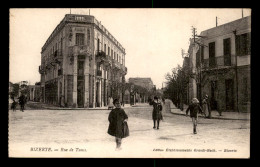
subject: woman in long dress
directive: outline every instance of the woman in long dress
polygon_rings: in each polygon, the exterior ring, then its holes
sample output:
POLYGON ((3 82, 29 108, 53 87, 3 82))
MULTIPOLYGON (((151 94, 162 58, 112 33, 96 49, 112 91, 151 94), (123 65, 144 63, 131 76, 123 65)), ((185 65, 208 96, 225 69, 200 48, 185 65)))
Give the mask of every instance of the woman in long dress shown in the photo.
POLYGON ((211 118, 210 108, 208 100, 208 95, 205 95, 205 96, 202 102, 202 109, 205 116, 205 117, 210 118, 211 118))
POLYGON ((110 95, 108 101, 109 101, 108 105, 108 109, 113 109, 114 108, 113 99, 110 95))
POLYGON ((162 105, 160 101, 159 101, 157 96, 154 97, 153 105, 153 109, 152 116, 154 125, 153 128, 155 129, 159 129, 159 124, 161 122, 159 121, 163 119, 162 114, 162 105), (157 127, 155 126, 157 125, 157 127), (156 123, 157 121, 157 124, 156 123))

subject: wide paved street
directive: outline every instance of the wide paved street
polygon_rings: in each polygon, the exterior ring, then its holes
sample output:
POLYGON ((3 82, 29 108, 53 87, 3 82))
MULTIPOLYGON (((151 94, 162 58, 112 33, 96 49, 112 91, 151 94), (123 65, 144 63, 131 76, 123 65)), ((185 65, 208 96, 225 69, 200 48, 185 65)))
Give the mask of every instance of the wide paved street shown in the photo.
POLYGON ((130 136, 124 139, 122 143, 122 150, 115 152, 115 138, 107 134, 109 110, 26 110, 22 112, 18 110, 15 112, 9 111, 9 146, 10 156, 19 157, 27 156, 32 157, 119 157, 152 158, 203 157, 249 157, 250 129, 250 121, 238 120, 205 119, 200 117, 198 125, 198 134, 194 135, 192 132, 192 123, 190 117, 163 112, 164 120, 161 124, 159 130, 153 130, 152 113, 152 107, 147 105, 136 107, 127 107, 125 110, 129 117, 128 124, 130 131, 130 136), (46 147, 51 149, 39 150, 39 147, 46 147))

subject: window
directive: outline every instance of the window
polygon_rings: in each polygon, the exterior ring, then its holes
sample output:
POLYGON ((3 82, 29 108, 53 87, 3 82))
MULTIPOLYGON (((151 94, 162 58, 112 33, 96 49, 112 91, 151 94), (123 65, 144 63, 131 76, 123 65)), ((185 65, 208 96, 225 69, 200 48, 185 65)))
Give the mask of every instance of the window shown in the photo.
POLYGON ((113 52, 113 49, 111 49, 111 55, 114 60, 113 52))
POLYGON ((78 61, 78 75, 82 76, 83 74, 84 76, 84 61, 78 61))
POLYGON ((224 65, 226 66, 230 66, 231 64, 231 43, 230 38, 226 38, 228 39, 224 39, 223 44, 225 45, 223 46, 224 52, 224 65))
POLYGON ((97 50, 100 51, 100 39, 98 37, 97 44, 97 50))
POLYGON ((75 20, 78 21, 84 21, 85 18, 82 16, 75 16, 75 20))
POLYGON ((203 65, 204 61, 204 46, 199 47, 201 48, 201 62, 203 65))
POLYGON ((60 46, 61 52, 62 54, 63 43, 63 39, 61 37, 61 45, 60 46))
POLYGON ((90 30, 88 28, 87 33, 87 45, 90 46, 90 30))
POLYGON ((84 45, 84 34, 82 33, 76 33, 76 45, 84 45))
POLYGON ((196 54, 196 66, 197 68, 200 67, 200 49, 199 49, 196 54))
POLYGON ((247 82, 248 84, 247 79, 246 77, 244 78, 243 79, 243 90, 244 94, 243 92, 244 96, 244 102, 247 102, 248 100, 248 89, 247 82))
POLYGON ((238 56, 242 56, 251 54, 251 33, 244 33, 246 34, 236 35, 236 52, 238 56))
POLYGON ((108 54, 110 57, 110 47, 108 47, 108 54))
POLYGON ((209 42, 209 67, 215 67, 216 64, 215 59, 215 42, 211 42, 210 44, 209 42))
POLYGON ((106 44, 104 44, 104 51, 106 55, 106 44))

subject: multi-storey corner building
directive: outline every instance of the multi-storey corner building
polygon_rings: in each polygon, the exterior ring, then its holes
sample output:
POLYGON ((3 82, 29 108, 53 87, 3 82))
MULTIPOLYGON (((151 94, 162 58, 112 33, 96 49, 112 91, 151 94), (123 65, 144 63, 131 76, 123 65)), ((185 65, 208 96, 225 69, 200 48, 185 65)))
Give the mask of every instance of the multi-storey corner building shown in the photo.
POLYGON ((85 108, 106 106, 108 101, 108 96, 113 96, 113 98, 121 98, 123 97, 120 85, 125 81, 125 76, 127 72, 127 68, 125 66, 125 50, 122 46, 94 16, 88 15, 83 15, 67 14, 64 18, 54 30, 42 48, 41 55, 41 64, 39 67, 39 71, 41 75, 41 84, 42 100, 46 103, 56 104, 67 107, 83 107, 85 108))
POLYGON ((194 54, 190 54, 192 69, 192 73, 196 75, 195 79, 197 84, 192 86, 190 92, 198 92, 194 95, 201 98, 206 94, 208 94, 211 102, 211 108, 221 111, 233 111, 248 112, 250 111, 251 93, 250 61, 251 53, 251 15, 213 28, 201 32, 200 38, 196 40, 196 45, 192 44, 194 54))

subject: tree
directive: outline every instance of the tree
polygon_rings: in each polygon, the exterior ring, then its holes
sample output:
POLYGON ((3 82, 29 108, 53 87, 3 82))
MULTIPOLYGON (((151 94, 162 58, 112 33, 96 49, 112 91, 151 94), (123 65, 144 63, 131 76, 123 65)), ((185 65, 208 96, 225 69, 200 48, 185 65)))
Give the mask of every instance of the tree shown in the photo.
POLYGON ((11 86, 13 86, 13 91, 11 93, 11 97, 17 97, 19 93, 19 83, 15 83, 11 86))
POLYGON ((189 79, 189 74, 182 68, 179 65, 175 68, 173 68, 171 74, 169 73, 167 73, 165 77, 167 81, 167 85, 163 93, 165 97, 171 99, 174 104, 179 108, 182 108, 182 105, 184 101, 184 97, 185 97, 188 90, 187 91, 187 86, 189 79))

